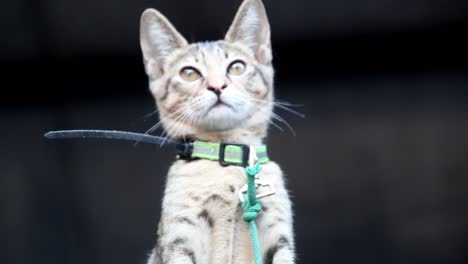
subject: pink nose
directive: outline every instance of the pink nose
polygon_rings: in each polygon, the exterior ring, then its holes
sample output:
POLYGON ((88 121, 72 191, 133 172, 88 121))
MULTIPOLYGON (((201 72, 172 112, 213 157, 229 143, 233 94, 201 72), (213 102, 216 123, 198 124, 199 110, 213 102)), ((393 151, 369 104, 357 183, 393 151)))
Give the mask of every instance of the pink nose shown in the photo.
POLYGON ((226 88, 228 86, 222 81, 216 81, 214 82, 210 82, 207 89, 213 92, 219 96, 221 94, 222 90, 226 88))

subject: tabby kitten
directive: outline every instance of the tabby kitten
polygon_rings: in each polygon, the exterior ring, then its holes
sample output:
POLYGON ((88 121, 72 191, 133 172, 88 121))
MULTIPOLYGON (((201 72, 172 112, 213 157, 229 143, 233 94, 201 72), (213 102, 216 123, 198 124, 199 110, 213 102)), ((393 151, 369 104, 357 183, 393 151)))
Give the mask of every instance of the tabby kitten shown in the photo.
MULTIPOLYGON (((266 136, 273 108, 273 69, 269 22, 261 0, 244 0, 224 40, 189 44, 163 15, 153 9, 146 10, 141 17, 141 43, 146 71, 150 81, 150 89, 156 100, 162 125, 170 137, 177 140, 192 139, 213 142, 232 142, 256 146, 260 145, 266 136)), ((220 264, 241 264, 254 263, 247 223, 242 220, 242 211, 238 194, 239 189, 247 183, 244 168, 237 166, 224 167, 215 161, 201 159, 192 161, 177 160, 169 170, 162 206, 162 213, 158 229, 158 241, 147 264, 177 263, 220 264)), ((257 221, 264 262, 278 264, 295 263, 291 204, 284 182, 282 172, 277 164, 270 161, 264 165, 259 177, 273 184, 277 194, 259 199, 264 208, 257 221)))

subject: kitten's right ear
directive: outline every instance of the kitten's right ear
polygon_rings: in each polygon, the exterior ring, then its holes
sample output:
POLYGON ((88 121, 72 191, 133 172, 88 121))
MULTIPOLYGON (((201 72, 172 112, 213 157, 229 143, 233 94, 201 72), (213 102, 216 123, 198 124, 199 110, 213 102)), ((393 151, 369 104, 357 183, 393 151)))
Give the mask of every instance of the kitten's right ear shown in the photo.
POLYGON ((188 45, 188 43, 169 21, 161 13, 154 9, 148 9, 143 12, 140 22, 140 42, 144 60, 146 72, 149 75, 155 78, 159 77, 160 75, 164 73, 164 65, 166 62, 166 58, 173 52, 188 45))
POLYGON ((271 63, 272 57, 270 34, 270 28, 268 19, 265 8, 261 0, 244 0, 240 7, 230 28, 226 35, 225 40, 232 43, 240 43, 250 48, 259 62, 265 64, 271 63))

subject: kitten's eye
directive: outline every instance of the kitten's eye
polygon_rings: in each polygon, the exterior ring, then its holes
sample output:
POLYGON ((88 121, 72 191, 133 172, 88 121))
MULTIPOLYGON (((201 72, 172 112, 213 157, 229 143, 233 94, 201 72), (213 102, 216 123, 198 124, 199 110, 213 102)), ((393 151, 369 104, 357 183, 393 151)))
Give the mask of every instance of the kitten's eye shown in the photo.
POLYGON ((192 67, 185 67, 180 71, 180 75, 184 80, 189 81, 194 81, 198 80, 201 76, 200 72, 194 68, 192 67))
POLYGON ((231 75, 240 75, 245 72, 246 68, 246 64, 244 62, 240 61, 234 61, 228 68, 228 73, 231 75))

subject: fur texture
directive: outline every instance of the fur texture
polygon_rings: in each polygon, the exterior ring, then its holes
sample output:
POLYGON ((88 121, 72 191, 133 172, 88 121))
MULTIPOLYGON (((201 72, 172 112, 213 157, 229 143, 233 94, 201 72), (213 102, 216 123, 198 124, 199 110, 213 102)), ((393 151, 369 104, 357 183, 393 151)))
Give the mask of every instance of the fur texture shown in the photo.
MULTIPOLYGON (((154 9, 147 9, 141 17, 141 43, 146 71, 150 80, 150 89, 155 98, 160 115, 161 122, 154 127, 163 126, 167 136, 176 139, 195 139, 214 142, 233 142, 254 145, 260 145, 266 136, 273 109, 273 71, 269 22, 261 0, 244 0, 224 40, 189 44, 177 31, 164 16, 154 9), (229 71, 237 65, 237 71, 229 71)), ((179 159, 172 166, 169 172, 162 207, 162 214, 158 229, 158 241, 147 264, 168 263, 172 264, 193 263, 201 264, 236 263, 254 263, 247 225, 242 219, 238 191, 246 182, 246 176, 243 168, 235 166, 222 167, 217 162, 205 160, 184 161, 179 159)), ((273 161, 264 165, 260 177, 274 185, 277 191, 275 195, 260 199, 264 209, 257 221, 265 262, 278 264, 294 263, 294 242, 291 205, 280 168, 273 161)))

